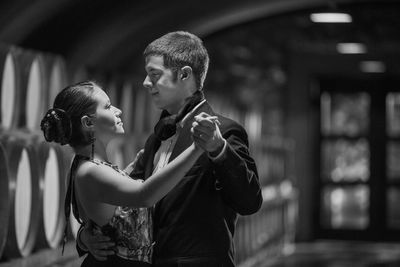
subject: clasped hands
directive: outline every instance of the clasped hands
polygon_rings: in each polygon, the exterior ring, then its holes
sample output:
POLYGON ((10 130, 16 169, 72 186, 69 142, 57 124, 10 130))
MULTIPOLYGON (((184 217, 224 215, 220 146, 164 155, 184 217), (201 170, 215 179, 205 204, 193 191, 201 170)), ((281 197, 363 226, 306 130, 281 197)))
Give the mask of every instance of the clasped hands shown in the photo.
POLYGON ((209 153, 214 156, 218 155, 221 151, 224 145, 224 139, 221 134, 219 127, 220 123, 217 116, 211 116, 205 112, 201 112, 201 113, 195 116, 194 119, 191 130, 193 139, 196 145, 209 153))

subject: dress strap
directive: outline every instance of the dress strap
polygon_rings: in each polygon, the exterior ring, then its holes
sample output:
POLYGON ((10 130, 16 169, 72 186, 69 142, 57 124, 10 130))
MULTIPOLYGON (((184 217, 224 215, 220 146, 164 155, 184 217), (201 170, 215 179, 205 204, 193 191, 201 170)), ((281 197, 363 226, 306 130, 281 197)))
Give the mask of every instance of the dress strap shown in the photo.
POLYGON ((74 216, 78 222, 82 225, 85 223, 80 219, 79 212, 76 199, 74 187, 75 173, 78 166, 80 160, 89 160, 89 157, 87 157, 76 154, 71 165, 69 176, 68 186, 65 198, 64 207, 64 213, 66 221, 64 231, 62 249, 62 254, 64 251, 65 244, 67 241, 67 237, 69 221, 71 210, 71 204, 72 206, 72 211, 74 216))

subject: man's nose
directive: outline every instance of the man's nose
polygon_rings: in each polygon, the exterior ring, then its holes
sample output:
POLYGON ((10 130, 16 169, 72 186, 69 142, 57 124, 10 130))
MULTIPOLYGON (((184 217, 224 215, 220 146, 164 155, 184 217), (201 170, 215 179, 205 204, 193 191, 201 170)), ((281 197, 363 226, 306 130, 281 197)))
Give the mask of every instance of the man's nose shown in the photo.
POLYGON ((143 82, 143 86, 148 89, 151 89, 152 87, 152 83, 148 75, 147 75, 144 81, 143 82))

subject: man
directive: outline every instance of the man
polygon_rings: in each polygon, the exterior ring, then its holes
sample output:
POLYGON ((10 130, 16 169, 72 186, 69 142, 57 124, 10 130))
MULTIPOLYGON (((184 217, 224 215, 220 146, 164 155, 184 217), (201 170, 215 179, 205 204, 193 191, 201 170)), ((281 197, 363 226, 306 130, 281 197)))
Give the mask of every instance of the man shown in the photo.
MULTIPOLYGON (((208 68, 209 59, 207 51, 200 39, 191 33, 179 31, 166 34, 148 45, 144 52, 146 75, 143 85, 148 90, 156 106, 163 110, 160 120, 145 144, 144 152, 138 158, 131 175, 145 179, 172 160, 191 144, 194 137, 207 153, 203 154, 181 182, 154 207, 154 234, 155 242, 153 258, 155 266, 234 266, 234 250, 233 239, 237 214, 248 215, 258 211, 262 203, 262 198, 255 161, 249 156, 247 134, 242 126, 230 119, 215 113, 204 98, 203 87, 208 68)), ((107 245, 101 246, 86 233, 80 236, 81 241, 88 247, 91 252, 100 258, 107 255, 107 251, 99 251, 107 245)))

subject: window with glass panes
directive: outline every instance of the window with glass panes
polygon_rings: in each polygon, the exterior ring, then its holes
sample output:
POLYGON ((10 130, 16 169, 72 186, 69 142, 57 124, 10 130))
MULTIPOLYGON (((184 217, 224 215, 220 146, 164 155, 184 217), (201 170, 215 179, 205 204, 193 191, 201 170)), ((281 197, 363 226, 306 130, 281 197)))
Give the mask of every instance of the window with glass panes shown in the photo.
POLYGON ((320 165, 318 183, 319 200, 317 217, 319 236, 324 237, 375 239, 392 239, 394 234, 400 229, 400 163, 400 92, 396 92, 396 83, 385 81, 347 81, 333 80, 321 80, 319 105, 320 109, 320 149, 319 153, 320 165), (362 234, 355 237, 350 232, 362 234))

